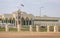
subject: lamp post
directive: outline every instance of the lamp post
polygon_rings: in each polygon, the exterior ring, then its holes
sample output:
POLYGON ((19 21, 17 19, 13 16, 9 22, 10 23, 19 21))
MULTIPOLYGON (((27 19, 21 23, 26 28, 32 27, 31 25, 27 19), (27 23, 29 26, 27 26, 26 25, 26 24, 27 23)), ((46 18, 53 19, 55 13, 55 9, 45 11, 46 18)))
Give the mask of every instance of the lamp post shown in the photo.
POLYGON ((41 11, 43 10, 41 9, 45 7, 40 7, 40 17, 41 15, 42 12, 41 11))
MULTIPOLYGON (((43 7, 40 7, 40 21, 41 19, 41 12, 43 7)), ((41 25, 41 20, 40 22, 40 27, 41 25)))

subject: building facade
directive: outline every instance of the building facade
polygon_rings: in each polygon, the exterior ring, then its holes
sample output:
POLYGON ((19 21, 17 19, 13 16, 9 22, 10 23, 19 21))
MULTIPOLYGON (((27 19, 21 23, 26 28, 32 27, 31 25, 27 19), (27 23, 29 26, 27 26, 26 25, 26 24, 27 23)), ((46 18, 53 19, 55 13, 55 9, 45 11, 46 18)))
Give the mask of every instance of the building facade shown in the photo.
POLYGON ((51 26, 58 25, 59 27, 60 23, 60 17, 54 17, 42 16, 43 17, 39 16, 35 16, 31 14, 27 14, 27 13, 20 10, 18 10, 10 14, 0 14, 0 26, 4 26, 5 24, 9 24, 9 26, 13 26, 17 27, 18 23, 20 25, 36 25, 45 26, 50 25, 51 26))

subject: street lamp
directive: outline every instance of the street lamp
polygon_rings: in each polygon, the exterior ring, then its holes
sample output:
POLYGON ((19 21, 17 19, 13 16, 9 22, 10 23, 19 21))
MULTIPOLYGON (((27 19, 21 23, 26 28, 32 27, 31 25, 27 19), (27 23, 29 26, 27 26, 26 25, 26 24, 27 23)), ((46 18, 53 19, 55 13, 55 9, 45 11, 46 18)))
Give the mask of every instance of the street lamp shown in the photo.
MULTIPOLYGON (((40 7, 40 21, 41 19, 41 14, 42 8, 43 8, 45 7, 40 7)), ((41 20, 40 22, 40 27, 41 25, 41 20)))
POLYGON ((45 7, 40 7, 40 17, 41 15, 42 8, 43 8, 45 7))

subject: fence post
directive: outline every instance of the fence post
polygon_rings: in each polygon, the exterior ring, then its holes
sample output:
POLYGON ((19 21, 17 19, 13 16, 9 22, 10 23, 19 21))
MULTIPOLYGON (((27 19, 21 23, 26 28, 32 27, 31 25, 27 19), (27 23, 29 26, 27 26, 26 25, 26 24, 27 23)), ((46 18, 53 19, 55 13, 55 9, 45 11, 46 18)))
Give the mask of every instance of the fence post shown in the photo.
POLYGON ((36 26, 36 30, 38 33, 39 29, 38 25, 36 25, 36 26))
POLYGON ((30 25, 30 32, 32 32, 32 25, 30 25))
POLYGON ((50 27, 51 26, 47 25, 47 32, 51 31, 50 30, 49 26, 50 27))
POLYGON ((57 32, 58 30, 58 28, 55 24, 54 28, 54 32, 57 32))
POLYGON ((5 27, 5 31, 8 32, 8 24, 6 24, 5 27))

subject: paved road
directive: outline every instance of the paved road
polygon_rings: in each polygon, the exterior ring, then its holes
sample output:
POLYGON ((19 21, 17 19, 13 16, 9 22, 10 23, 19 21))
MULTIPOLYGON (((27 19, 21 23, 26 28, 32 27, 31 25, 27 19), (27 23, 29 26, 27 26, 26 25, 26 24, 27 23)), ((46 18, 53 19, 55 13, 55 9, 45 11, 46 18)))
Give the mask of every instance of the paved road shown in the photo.
POLYGON ((0 32, 0 38, 60 38, 60 33, 58 32, 53 32, 55 33, 51 32, 0 32))

